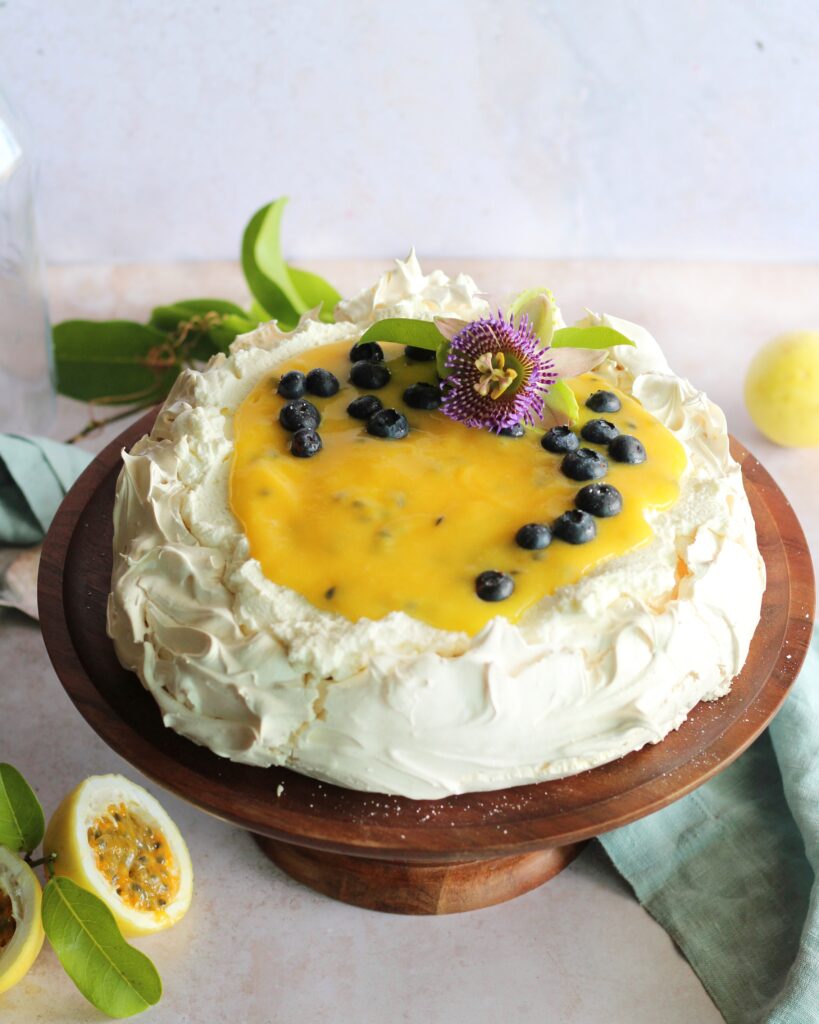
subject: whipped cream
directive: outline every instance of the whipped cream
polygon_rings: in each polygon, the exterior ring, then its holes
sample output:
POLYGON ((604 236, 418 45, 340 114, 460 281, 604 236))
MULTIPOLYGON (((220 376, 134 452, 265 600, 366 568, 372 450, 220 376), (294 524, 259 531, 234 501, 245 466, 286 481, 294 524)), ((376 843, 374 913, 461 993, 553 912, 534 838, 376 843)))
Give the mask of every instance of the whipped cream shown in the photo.
POLYGON ((613 349, 597 372, 634 396, 681 440, 689 457, 678 500, 671 509, 649 515, 655 536, 648 545, 606 563, 535 605, 515 625, 498 615, 475 637, 439 630, 399 612, 358 623, 324 610, 264 576, 230 507, 228 493, 234 413, 259 380, 302 351, 327 343, 354 340, 375 320, 391 316, 475 318, 489 314, 489 306, 469 276, 424 275, 413 253, 369 289, 338 305, 335 324, 323 324, 308 313, 290 334, 269 323, 236 340, 229 356, 216 356, 203 371, 182 372, 149 434, 124 455, 115 504, 114 565, 107 626, 120 659, 154 695, 168 727, 228 758, 261 767, 276 764, 343 786, 422 799, 535 782, 580 772, 662 739, 683 722, 695 703, 724 695, 743 665, 760 613, 765 572, 739 467, 730 456, 724 415, 705 395, 672 373, 656 341, 641 326, 593 314, 585 322, 609 323, 636 343, 613 349))

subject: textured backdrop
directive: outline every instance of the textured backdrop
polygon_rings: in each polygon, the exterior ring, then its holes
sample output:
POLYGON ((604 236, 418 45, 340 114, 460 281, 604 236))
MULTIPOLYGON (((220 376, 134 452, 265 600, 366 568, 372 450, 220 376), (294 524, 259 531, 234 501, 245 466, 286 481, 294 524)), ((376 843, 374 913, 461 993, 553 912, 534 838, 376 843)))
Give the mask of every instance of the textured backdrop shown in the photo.
POLYGON ((401 255, 412 242, 425 254, 561 257, 694 257, 819 260, 819 190, 816 185, 819 144, 819 7, 810 0, 686 0, 503 0, 293 2, 172 0, 0 0, 0 86, 28 122, 40 163, 42 232, 51 261, 219 258, 235 256, 240 229, 252 209, 280 193, 293 196, 285 237, 296 256, 401 255))

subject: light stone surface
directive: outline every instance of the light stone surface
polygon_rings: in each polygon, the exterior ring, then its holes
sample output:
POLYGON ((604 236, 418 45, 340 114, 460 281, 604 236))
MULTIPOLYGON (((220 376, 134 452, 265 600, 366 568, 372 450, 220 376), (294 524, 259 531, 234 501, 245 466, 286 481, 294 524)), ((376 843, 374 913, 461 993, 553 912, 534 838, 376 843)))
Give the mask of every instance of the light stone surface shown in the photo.
MULTIPOLYGON (((154 1024, 220 1024, 242 1020, 252 1024, 381 1023, 387 1019, 417 1024, 493 1024, 497 1021, 629 1024, 717 1024, 722 1018, 669 938, 640 907, 594 845, 549 885, 505 905, 466 915, 433 919, 384 916, 327 900, 289 880, 259 853, 249 837, 149 785, 170 811, 188 840, 196 871, 195 901, 187 917, 174 930, 136 943, 155 960, 166 988, 161 1005, 139 1018, 154 1024)), ((815 552, 819 551, 819 507, 816 496, 819 450, 778 449, 755 433, 742 403, 742 378, 753 351, 771 336, 788 329, 815 327, 819 267, 721 264, 446 261, 444 270, 465 269, 498 300, 517 287, 544 282, 554 289, 568 318, 581 314, 583 304, 645 324, 661 341, 672 365, 723 406, 732 430, 763 460, 793 502, 815 552)), ((74 710, 51 669, 37 628, 17 613, 0 613, 0 759, 17 765, 35 786, 48 814, 65 792, 88 774, 119 770, 145 785, 146 781, 104 745, 74 710)), ((190 294, 244 298, 241 277, 234 264, 64 267, 50 272, 53 317, 143 316, 152 304, 190 294)), ((102 1018, 79 997, 47 947, 26 980, 0 1000, 3 1024, 91 1024, 102 1018)), ((345 295, 374 278, 384 263, 314 263, 309 268, 328 275, 345 295)), ((62 399, 55 437, 65 437, 84 423, 85 409, 62 399)), ((83 442, 94 451, 123 427, 124 421, 83 442)))

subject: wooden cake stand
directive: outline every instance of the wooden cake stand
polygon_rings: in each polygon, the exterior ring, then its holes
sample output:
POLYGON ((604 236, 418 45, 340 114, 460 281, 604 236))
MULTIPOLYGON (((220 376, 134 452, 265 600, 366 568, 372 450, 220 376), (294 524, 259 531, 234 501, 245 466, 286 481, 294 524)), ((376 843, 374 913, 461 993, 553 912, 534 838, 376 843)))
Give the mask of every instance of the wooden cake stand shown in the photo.
POLYGON ((104 627, 112 561, 112 505, 121 452, 151 428, 155 410, 127 429, 94 460, 67 495, 45 540, 39 579, 39 609, 45 644, 59 679, 81 714, 110 746, 151 779, 200 808, 252 832, 265 852, 289 875, 329 896, 368 908, 399 913, 432 914, 470 910, 508 900, 547 881, 571 861, 587 839, 656 811, 694 789, 732 762, 760 734, 780 706, 804 659, 811 635, 814 603, 813 575, 805 538, 789 503, 760 463, 736 440, 731 447, 742 467, 768 575, 761 619, 744 669, 725 698, 697 706, 682 727, 661 742, 607 765, 558 781, 423 802, 344 789, 280 768, 262 769, 228 762, 164 727, 156 703, 134 675, 121 667, 104 627))

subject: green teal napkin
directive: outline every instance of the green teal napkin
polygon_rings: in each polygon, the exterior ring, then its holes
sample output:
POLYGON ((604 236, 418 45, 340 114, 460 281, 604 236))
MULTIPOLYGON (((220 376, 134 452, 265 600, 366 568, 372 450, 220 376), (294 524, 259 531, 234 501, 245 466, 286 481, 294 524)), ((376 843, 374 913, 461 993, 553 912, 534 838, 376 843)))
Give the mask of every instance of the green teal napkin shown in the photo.
POLYGON ((0 545, 26 546, 40 543, 60 503, 75 479, 93 457, 82 449, 40 437, 31 437, 12 434, 0 434, 0 545))
POLYGON ((817 630, 802 673, 769 729, 737 762, 689 795, 648 817, 601 837, 601 842, 618 871, 629 881, 638 899, 679 946, 729 1024, 817 1024, 819 1020, 819 710, 819 634, 817 630))

